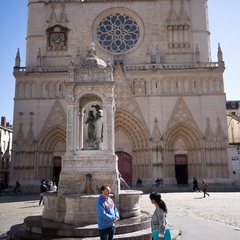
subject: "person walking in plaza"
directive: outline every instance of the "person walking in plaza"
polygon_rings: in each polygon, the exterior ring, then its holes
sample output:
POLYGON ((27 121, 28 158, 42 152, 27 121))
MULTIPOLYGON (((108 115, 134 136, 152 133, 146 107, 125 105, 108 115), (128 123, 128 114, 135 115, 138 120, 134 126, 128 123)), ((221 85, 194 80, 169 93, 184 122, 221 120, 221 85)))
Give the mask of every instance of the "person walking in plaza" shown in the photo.
MULTIPOLYGON (((153 236, 153 240, 158 239, 156 240, 160 240, 167 239, 168 240, 167 236, 165 236, 166 232, 167 222, 166 214, 167 216, 167 207, 165 203, 161 198, 161 194, 156 192, 152 192, 149 196, 150 199, 152 204, 154 204, 156 208, 152 216, 151 221, 151 225, 153 236)), ((169 238, 170 233, 168 228, 168 236, 169 238)))
POLYGON ((100 235, 100 240, 112 240, 115 232, 115 222, 120 219, 119 218, 119 213, 113 201, 110 197, 110 188, 108 184, 105 184, 100 188, 101 194, 96 202, 96 206, 98 223, 98 228, 100 235))
POLYGON ((20 184, 18 180, 17 179, 15 186, 14 193, 18 193, 16 192, 21 193, 20 186, 20 184))
POLYGON ((205 198, 205 194, 206 195, 210 196, 208 192, 207 194, 207 190, 208 186, 207 182, 203 179, 202 182, 202 188, 204 195, 203 197, 205 198))
POLYGON ((5 193, 5 184, 2 179, 0 186, 1 194, 2 197, 5 193))
POLYGON ((195 192, 197 189, 200 193, 200 188, 198 186, 198 182, 196 178, 194 176, 193 181, 193 191, 195 192))
POLYGON ((42 180, 42 182, 40 188, 40 194, 39 207, 42 203, 43 206, 44 204, 42 193, 46 192, 47 190, 48 192, 48 188, 46 184, 45 180, 42 180))

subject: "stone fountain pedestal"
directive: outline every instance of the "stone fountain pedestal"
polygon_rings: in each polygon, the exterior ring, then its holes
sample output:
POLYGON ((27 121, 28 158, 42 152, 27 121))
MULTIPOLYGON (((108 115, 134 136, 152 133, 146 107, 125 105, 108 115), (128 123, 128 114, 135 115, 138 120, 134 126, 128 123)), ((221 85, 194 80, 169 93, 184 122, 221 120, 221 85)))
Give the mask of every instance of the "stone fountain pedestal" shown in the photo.
POLYGON ((118 208, 120 215, 120 219, 116 224, 116 234, 113 239, 131 239, 146 240, 151 239, 150 218, 149 214, 140 210, 139 201, 142 191, 132 190, 120 190, 120 179, 117 167, 117 156, 110 154, 102 154, 98 155, 98 151, 82 151, 77 155, 63 156, 63 169, 60 176, 59 187, 59 192, 49 192, 43 193, 44 207, 43 216, 32 216, 24 219, 24 224, 13 226, 10 231, 10 239, 18 240, 59 239, 64 239, 68 240, 79 239, 94 240, 99 239, 99 234, 97 224, 97 214, 95 205, 99 194, 99 188, 103 183, 108 183, 113 191, 112 197, 118 208))
MULTIPOLYGON (((32 216, 25 218, 23 224, 16 225, 11 227, 9 238, 15 240, 48 240, 46 239, 58 240, 62 239, 69 240, 83 239, 88 240, 99 240, 99 235, 97 223, 97 216, 95 206, 96 201, 99 195, 65 194, 60 197, 57 192, 48 192, 43 194, 44 198, 44 210, 42 216, 32 216)), ((133 190, 122 190, 119 194, 119 205, 120 219, 116 224, 116 233, 113 239, 130 240, 151 240, 152 238, 150 222, 151 218, 149 213, 141 211, 139 205, 139 198, 142 193, 141 191, 133 190)))
POLYGON ((100 151, 80 151, 79 155, 69 156, 63 156, 63 171, 61 172, 59 184, 59 191, 54 193, 51 192, 43 193, 44 201, 43 219, 50 219, 57 222, 62 222, 75 225, 97 224, 97 216, 95 204, 100 193, 98 188, 103 184, 108 183, 112 191, 113 195, 112 197, 119 211, 121 219, 132 218, 141 218, 141 213, 139 205, 139 198, 143 191, 129 190, 120 190, 120 179, 117 167, 117 156, 110 154, 104 154, 100 151))
POLYGON ((139 202, 139 198, 142 192, 133 190, 125 191, 120 191, 120 174, 118 170, 118 159, 115 154, 114 145, 115 136, 114 125, 115 97, 113 73, 113 69, 110 62, 105 62, 96 55, 95 45, 92 43, 87 51, 86 59, 75 65, 74 61, 71 61, 68 71, 69 78, 65 81, 66 93, 66 150, 62 159, 61 170, 57 193, 44 193, 44 208, 42 216, 26 218, 22 226, 12 226, 10 233, 11 239, 69 239, 99 239, 99 234, 97 228, 97 215, 95 205, 97 199, 100 193, 99 188, 104 184, 109 184, 116 205, 119 211, 121 220, 117 224, 117 231, 115 239, 139 239, 146 240, 151 239, 150 222, 148 215, 140 211, 139 202), (91 125, 87 120, 90 114, 92 116, 91 125), (101 115, 101 126, 97 123, 101 115), (94 134, 92 133, 93 129, 99 130, 94 134), (85 112, 89 114, 86 119, 85 112), (100 131, 100 136, 96 133, 100 131), (86 131, 88 136, 86 140, 86 131))
MULTIPOLYGON (((60 198, 57 192, 48 192, 42 194, 44 198, 44 204, 43 219, 49 219, 58 222, 63 222, 69 224, 80 225, 93 224, 97 224, 97 215, 95 205, 99 195, 68 194, 62 195, 60 198)), ((120 219, 136 218, 134 219, 141 218, 141 213, 139 203, 139 198, 143 191, 131 190, 121 190, 119 195, 120 203, 119 205, 120 219)), ((114 195, 112 198, 114 199, 114 195)))

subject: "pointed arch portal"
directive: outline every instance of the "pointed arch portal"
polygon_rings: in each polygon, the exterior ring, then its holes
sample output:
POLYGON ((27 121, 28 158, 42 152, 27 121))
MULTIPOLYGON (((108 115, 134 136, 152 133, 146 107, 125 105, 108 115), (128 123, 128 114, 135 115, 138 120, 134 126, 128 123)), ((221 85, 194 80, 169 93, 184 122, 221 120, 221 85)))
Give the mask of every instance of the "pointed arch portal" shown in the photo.
POLYGON ((165 146, 166 154, 166 159, 172 158, 170 161, 174 162, 173 163, 175 173, 175 177, 178 184, 188 184, 189 171, 193 172, 191 168, 192 168, 196 162, 199 162, 199 160, 197 152, 201 151, 202 145, 200 134, 193 128, 183 123, 179 123, 169 130, 166 136, 165 146))
MULTIPOLYGON (((49 129, 44 133, 40 139, 38 147, 39 151, 39 163, 43 165, 46 164, 50 167, 49 178, 50 179, 54 179, 58 180, 60 175, 61 169, 61 153, 64 153, 66 148, 66 130, 58 126, 54 126, 49 129), (47 154, 48 163, 44 163, 45 158, 47 154)), ((41 171, 39 174, 41 178, 41 171)))
POLYGON ((133 150, 142 150, 147 148, 148 144, 148 135, 149 135, 145 129, 140 121, 131 114, 127 112, 120 109, 117 109, 115 113, 115 132, 119 131, 117 130, 122 130, 129 138, 132 144, 133 150))
POLYGON ((128 138, 129 142, 128 152, 126 152, 126 149, 122 149, 121 151, 117 149, 116 156, 117 154, 119 158, 119 162, 118 164, 120 173, 126 182, 130 184, 132 183, 132 177, 136 177, 137 174, 141 174, 141 176, 148 176, 150 172, 149 170, 150 168, 149 161, 145 165, 145 170, 141 173, 139 169, 143 169, 143 165, 142 162, 147 158, 146 154, 148 147, 148 138, 149 134, 142 124, 136 117, 129 113, 121 109, 117 109, 115 113, 115 128, 116 138, 118 137, 117 132, 123 132, 126 136, 128 138))

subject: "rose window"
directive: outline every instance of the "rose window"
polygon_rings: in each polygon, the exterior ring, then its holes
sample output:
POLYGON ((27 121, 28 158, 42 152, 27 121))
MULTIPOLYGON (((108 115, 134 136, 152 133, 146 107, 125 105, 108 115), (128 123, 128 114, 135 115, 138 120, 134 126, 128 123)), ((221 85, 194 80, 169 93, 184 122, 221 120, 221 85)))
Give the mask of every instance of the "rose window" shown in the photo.
POLYGON ((97 38, 102 47, 107 50, 116 53, 122 53, 127 51, 134 47, 137 42, 138 42, 139 38, 139 33, 140 33, 138 24, 137 23, 133 18, 125 14, 119 13, 115 13, 117 14, 112 14, 104 18, 99 24, 97 30, 97 38))

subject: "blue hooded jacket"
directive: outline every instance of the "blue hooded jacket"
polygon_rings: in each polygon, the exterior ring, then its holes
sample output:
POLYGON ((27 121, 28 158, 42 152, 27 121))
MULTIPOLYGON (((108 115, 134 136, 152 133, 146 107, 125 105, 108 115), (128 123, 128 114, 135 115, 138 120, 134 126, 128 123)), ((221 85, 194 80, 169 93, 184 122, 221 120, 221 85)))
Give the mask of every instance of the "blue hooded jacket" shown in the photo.
POLYGON ((97 216, 98 220, 98 228, 99 230, 103 229, 108 228, 114 225, 113 220, 114 222, 115 218, 119 218, 119 213, 113 201, 110 197, 107 199, 106 199, 101 195, 100 195, 96 203, 97 216))

